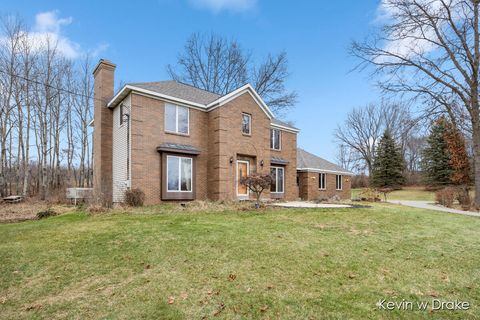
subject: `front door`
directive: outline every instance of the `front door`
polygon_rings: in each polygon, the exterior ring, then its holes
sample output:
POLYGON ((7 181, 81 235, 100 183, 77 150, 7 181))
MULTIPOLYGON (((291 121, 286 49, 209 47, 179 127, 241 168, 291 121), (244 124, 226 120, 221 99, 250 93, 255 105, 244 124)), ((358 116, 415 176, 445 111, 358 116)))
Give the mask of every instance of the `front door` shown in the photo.
POLYGON ((249 162, 247 161, 241 160, 237 160, 237 196, 242 197, 247 197, 248 195, 248 190, 246 185, 242 184, 241 183, 241 178, 248 176, 249 172, 249 162))

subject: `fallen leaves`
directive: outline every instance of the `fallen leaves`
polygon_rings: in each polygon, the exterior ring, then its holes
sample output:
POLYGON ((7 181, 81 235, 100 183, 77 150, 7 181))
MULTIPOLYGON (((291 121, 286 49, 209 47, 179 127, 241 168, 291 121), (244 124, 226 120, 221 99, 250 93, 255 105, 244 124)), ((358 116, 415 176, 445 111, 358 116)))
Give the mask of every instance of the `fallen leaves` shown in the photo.
POLYGON ((235 280, 237 276, 235 274, 231 273, 230 273, 228 277, 228 278, 230 281, 234 281, 235 280))
POLYGON ((169 305, 170 304, 174 304, 175 300, 175 297, 171 296, 170 296, 167 301, 169 305))
POLYGON ((223 303, 221 303, 218 308, 214 313, 213 316, 218 316, 225 308, 225 304, 223 303))
POLYGON ((25 308, 26 311, 37 310, 41 309, 43 307, 42 305, 37 303, 38 304, 34 304, 26 305, 25 308))
POLYGON ((267 311, 268 307, 269 306, 265 305, 261 307, 260 310, 262 312, 263 312, 267 311))

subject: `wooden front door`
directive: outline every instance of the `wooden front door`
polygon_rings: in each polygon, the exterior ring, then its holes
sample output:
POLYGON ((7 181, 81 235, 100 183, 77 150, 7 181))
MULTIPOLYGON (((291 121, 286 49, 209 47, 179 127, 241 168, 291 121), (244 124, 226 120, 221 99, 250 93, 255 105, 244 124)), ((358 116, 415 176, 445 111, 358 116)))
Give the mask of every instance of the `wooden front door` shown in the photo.
POLYGON ((241 160, 237 160, 237 196, 247 197, 248 195, 248 190, 246 186, 242 184, 241 183, 241 179, 242 177, 246 177, 249 173, 249 162, 247 161, 241 160))

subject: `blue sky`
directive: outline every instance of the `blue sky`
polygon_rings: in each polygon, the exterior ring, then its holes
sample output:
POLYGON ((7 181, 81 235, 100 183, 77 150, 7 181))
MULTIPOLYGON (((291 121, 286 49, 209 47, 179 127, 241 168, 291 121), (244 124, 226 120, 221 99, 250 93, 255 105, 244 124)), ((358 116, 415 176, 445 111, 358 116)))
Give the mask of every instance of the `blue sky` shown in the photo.
POLYGON ((379 93, 365 73, 348 72, 357 62, 346 52, 352 40, 360 40, 368 35, 377 16, 379 0, 345 1, 211 0, 105 1, 27 1, 17 0, 4 2, 0 12, 4 14, 19 14, 36 32, 50 32, 56 35, 61 42, 65 55, 75 59, 89 51, 96 58, 106 58, 117 64, 116 82, 135 82, 163 80, 169 78, 164 67, 169 63, 174 63, 178 52, 182 50, 185 41, 192 32, 213 32, 238 39, 244 48, 252 50, 258 60, 269 54, 286 50, 289 58, 290 76, 286 87, 299 93, 299 101, 294 110, 285 117, 301 129, 297 145, 330 160, 335 160, 336 147, 333 141, 333 131, 351 109, 378 100, 379 93))

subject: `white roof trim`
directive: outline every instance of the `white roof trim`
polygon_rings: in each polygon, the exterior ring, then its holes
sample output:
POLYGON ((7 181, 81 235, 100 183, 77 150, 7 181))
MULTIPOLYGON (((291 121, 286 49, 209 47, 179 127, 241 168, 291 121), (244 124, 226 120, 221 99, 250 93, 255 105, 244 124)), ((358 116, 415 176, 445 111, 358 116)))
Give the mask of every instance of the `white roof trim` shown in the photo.
POLYGON ((123 98, 122 99, 123 94, 128 94, 129 91, 133 91, 145 94, 151 96, 180 103, 197 107, 201 109, 206 110, 206 106, 205 105, 178 98, 163 94, 153 91, 137 87, 130 85, 125 85, 110 101, 107 105, 108 108, 113 107, 120 102, 123 98), (128 93, 124 93, 125 90, 128 93))
POLYGON ((256 102, 267 115, 269 119, 272 119, 274 116, 272 112, 262 99, 250 84, 247 84, 233 91, 228 94, 223 96, 207 105, 207 109, 210 111, 229 102, 244 93, 248 92, 256 102))
POLYGON ((289 131, 295 133, 301 132, 299 131, 301 130, 294 128, 288 127, 277 124, 271 123, 271 126, 274 128, 283 129, 281 130, 289 131))
POLYGON ((307 171, 311 172, 328 173, 332 173, 336 174, 353 176, 353 173, 345 171, 328 170, 324 169, 310 168, 297 168, 297 171, 307 171))
MULTIPOLYGON (((120 91, 108 102, 107 107, 110 108, 114 107, 119 103, 132 91, 141 94, 178 103, 197 108, 204 111, 210 111, 224 105, 247 91, 265 113, 270 120, 275 117, 270 109, 250 84, 247 84, 221 97, 207 105, 197 103, 163 94, 131 85, 124 85, 120 91)), ((299 130, 286 127, 280 125, 272 124, 272 126, 293 132, 298 133, 299 130)))

